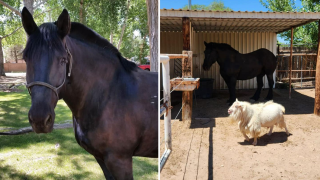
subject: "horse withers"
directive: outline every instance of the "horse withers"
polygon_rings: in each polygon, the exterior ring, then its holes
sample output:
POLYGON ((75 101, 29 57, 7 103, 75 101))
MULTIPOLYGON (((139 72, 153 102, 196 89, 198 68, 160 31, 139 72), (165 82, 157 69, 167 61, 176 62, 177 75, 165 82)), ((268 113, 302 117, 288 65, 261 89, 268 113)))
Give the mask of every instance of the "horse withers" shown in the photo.
POLYGON ((237 80, 244 80, 251 79, 257 76, 257 83, 258 87, 253 97, 250 98, 257 102, 260 97, 261 90, 263 86, 263 78, 265 74, 268 80, 269 88, 268 94, 265 99, 269 100, 273 99, 273 84, 274 86, 273 74, 276 68, 277 62, 275 55, 270 51, 266 49, 262 48, 247 54, 242 54, 240 53, 229 45, 224 43, 208 43, 204 42, 206 48, 204 52, 205 56, 203 67, 204 70, 209 70, 213 63, 217 61, 220 67, 220 73, 227 85, 229 90, 229 94, 230 98, 227 102, 230 106, 236 99, 235 87, 237 80))
POLYGON ((21 15, 23 26, 28 36, 27 43, 23 53, 27 66, 27 87, 31 96, 32 104, 28 115, 30 124, 36 133, 48 133, 52 131, 55 117, 54 109, 59 99, 63 99, 73 113, 73 123, 76 139, 79 145, 94 156, 102 169, 107 179, 133 179, 132 168, 132 156, 158 157, 158 74, 142 70, 133 63, 126 60, 114 46, 94 31, 79 23, 71 22, 67 9, 63 11, 55 23, 44 23, 38 27, 27 9, 23 8, 21 15))

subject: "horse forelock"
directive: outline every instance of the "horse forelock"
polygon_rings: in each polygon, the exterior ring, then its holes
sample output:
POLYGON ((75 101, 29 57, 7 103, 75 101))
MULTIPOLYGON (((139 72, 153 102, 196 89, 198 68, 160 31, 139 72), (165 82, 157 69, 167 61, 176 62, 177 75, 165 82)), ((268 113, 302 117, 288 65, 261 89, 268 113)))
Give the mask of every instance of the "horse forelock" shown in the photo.
POLYGON ((122 57, 122 56, 118 49, 112 45, 109 41, 91 29, 85 26, 80 23, 75 22, 71 22, 71 30, 69 35, 70 37, 81 41, 89 45, 93 45, 97 46, 105 51, 108 51, 115 54, 118 58, 122 66, 128 71, 133 71, 137 69, 137 67, 135 63, 129 61, 122 57))
POLYGON ((57 27, 52 23, 45 23, 40 26, 39 27, 39 31, 34 33, 29 36, 25 49, 23 51, 23 59, 27 60, 36 60, 40 55, 43 51, 43 48, 47 48, 48 52, 52 52, 56 50, 61 51, 65 50, 64 49, 62 42, 58 34, 57 27))

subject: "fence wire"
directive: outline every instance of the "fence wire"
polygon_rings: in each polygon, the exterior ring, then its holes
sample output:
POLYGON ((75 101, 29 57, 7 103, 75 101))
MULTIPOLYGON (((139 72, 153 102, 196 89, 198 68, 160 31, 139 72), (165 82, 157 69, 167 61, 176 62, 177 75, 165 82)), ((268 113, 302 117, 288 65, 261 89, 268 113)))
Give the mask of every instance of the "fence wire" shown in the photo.
MULTIPOLYGON (((185 104, 185 102, 181 107, 176 116, 174 119, 177 119, 178 115, 180 114, 182 109, 185 104)), ((165 139, 166 138, 163 138, 160 144, 160 146, 161 146, 165 139)), ((171 125, 176 121, 172 121, 172 118, 171 121, 172 122, 171 125)))
MULTIPOLYGON (((184 80, 183 79, 182 77, 182 81, 170 91, 170 94, 181 85, 184 80)), ((164 101, 164 96, 160 101, 160 103, 163 99, 164 101)))

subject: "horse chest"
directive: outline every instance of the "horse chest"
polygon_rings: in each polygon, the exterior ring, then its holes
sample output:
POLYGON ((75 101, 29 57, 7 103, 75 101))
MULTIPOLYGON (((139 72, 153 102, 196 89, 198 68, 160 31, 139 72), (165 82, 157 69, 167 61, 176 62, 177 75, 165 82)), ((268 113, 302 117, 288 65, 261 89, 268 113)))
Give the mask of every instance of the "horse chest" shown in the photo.
POLYGON ((73 118, 75 137, 78 144, 87 151, 92 154, 94 154, 94 150, 91 145, 90 141, 87 136, 85 132, 83 132, 83 131, 75 118, 73 118))

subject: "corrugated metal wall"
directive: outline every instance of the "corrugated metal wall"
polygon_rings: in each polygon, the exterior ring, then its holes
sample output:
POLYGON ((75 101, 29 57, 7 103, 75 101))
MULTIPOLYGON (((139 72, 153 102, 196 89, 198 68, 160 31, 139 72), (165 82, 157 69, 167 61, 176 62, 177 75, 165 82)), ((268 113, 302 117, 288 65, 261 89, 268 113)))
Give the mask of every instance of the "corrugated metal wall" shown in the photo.
MULTIPOLYGON (((205 71, 201 68, 204 60, 204 52, 205 48, 204 41, 208 42, 225 43, 229 44, 241 53, 247 53, 251 52, 260 48, 264 48, 268 49, 276 55, 276 48, 277 38, 275 33, 239 33, 217 32, 194 32, 192 28, 191 35, 191 49, 194 55, 193 60, 193 77, 208 78, 214 78, 214 89, 227 89, 227 87, 222 77, 221 77, 218 63, 214 63, 209 71, 205 71)), ((182 54, 182 32, 160 32, 160 53, 171 54, 182 54)), ((256 78, 248 80, 237 80, 237 89, 253 89, 257 87, 256 78)), ((170 62, 170 77, 173 78, 173 62, 170 62)), ((264 77, 264 88, 269 88, 268 83, 266 77, 264 77)), ((274 80, 275 78, 275 72, 274 74, 274 80)))

